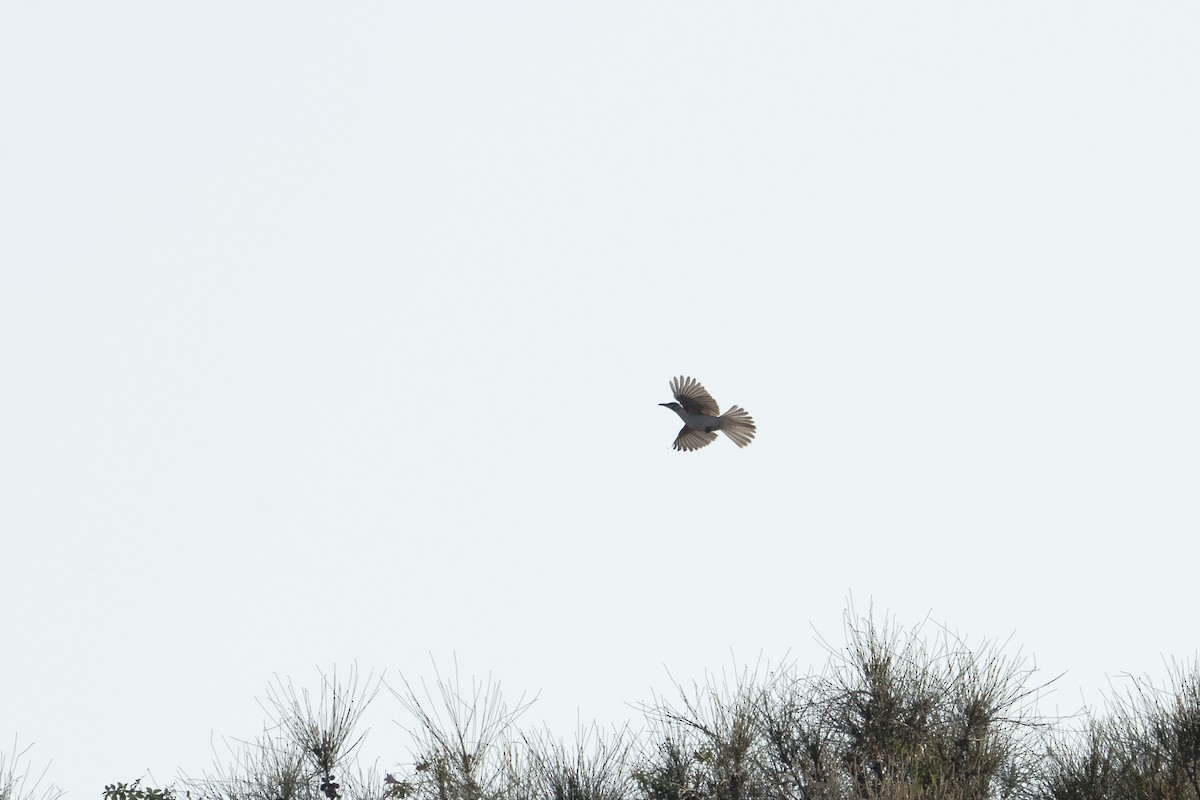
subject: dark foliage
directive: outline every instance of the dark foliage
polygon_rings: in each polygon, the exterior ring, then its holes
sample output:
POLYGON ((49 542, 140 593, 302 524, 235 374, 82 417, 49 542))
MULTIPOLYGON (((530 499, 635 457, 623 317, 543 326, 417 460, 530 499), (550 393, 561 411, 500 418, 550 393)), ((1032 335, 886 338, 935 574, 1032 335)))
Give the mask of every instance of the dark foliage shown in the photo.
MULTIPOLYGON (((198 779, 182 778, 182 790, 145 787, 139 781, 106 785, 104 800, 245 800, 909 800, 1200 800, 1200 666, 1173 664, 1165 686, 1132 677, 1101 712, 1063 721, 1038 718, 1034 700, 1044 686, 1023 659, 987 642, 974 646, 940 628, 930 637, 921 625, 910 631, 848 615, 844 647, 829 647, 830 661, 820 673, 800 672, 794 667, 734 671, 732 677, 713 676, 643 706, 646 725, 642 732, 582 730, 570 746, 548 734, 518 731, 516 721, 529 704, 522 698, 510 708, 495 682, 461 684, 457 674, 415 687, 406 681, 393 693, 412 721, 407 728, 413 741, 408 762, 382 778, 358 768, 357 753, 366 733, 358 730, 360 716, 384 683, 369 679, 361 692, 355 671, 344 682, 324 677, 317 698, 276 679, 263 706, 271 720, 259 738, 227 746, 233 760, 198 779)), ((0 800, 59 800, 57 788, 36 796, 37 782, 25 782, 0 755, 0 800)))
POLYGON ((1125 693, 1113 695, 1103 716, 1089 718, 1081 731, 1060 733, 1049 739, 1035 797, 1047 800, 1200 800, 1200 665, 1174 665, 1170 668, 1167 687, 1157 687, 1150 680, 1130 678, 1125 693))

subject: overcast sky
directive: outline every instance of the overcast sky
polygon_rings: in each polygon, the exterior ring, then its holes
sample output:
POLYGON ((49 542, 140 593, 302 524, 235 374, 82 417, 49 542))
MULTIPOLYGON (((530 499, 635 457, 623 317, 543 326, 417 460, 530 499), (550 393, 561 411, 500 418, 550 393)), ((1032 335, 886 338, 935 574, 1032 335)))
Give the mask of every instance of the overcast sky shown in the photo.
MULTIPOLYGON (((638 1, 596 3, 4 3, 0 11, 0 649, 0 749, 17 733, 71 797, 96 797, 106 782, 208 768, 211 736, 254 736, 264 715, 255 702, 275 673, 315 688, 318 667, 431 678, 430 658, 540 698, 524 719, 570 737, 578 720, 620 725, 650 693, 737 661, 825 662, 816 632, 837 643, 849 598, 912 626, 928 616, 975 640, 1010 637, 1048 675, 1068 671, 1046 709, 1075 710, 1124 672, 1163 674, 1162 658, 1194 656, 1200 521, 1200 10, 1191 3, 730 3, 638 1), (673 375, 696 376, 722 405, 741 404, 757 419, 758 439, 743 451, 724 438, 696 453, 671 451, 680 421, 664 407, 673 375)), ((381 695, 364 753, 388 770, 405 758, 397 704, 381 695)))

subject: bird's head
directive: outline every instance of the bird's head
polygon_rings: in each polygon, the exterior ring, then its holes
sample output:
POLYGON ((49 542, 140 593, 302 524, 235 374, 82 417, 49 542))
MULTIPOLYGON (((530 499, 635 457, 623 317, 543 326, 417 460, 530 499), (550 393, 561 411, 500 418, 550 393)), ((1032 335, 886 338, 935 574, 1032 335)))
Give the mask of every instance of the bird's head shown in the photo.
POLYGON ((668 403, 660 403, 659 405, 670 409, 674 411, 679 412, 683 411, 682 406, 677 402, 670 402, 668 403))

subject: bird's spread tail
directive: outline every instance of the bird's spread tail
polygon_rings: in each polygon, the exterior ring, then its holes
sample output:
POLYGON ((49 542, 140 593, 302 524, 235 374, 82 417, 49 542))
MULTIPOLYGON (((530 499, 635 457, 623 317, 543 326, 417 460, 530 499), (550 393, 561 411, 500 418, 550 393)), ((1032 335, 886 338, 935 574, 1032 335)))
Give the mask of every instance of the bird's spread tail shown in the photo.
POLYGON ((747 411, 737 406, 732 406, 723 414, 719 418, 721 422, 720 430, 740 447, 745 447, 752 441, 756 433, 756 429, 754 421, 747 411))

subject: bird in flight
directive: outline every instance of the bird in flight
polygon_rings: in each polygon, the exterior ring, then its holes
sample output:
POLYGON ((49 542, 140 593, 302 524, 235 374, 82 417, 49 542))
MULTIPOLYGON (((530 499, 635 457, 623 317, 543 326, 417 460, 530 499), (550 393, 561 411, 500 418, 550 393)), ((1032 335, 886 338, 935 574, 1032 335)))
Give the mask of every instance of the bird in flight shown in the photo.
POLYGON ((659 404, 676 412, 685 424, 673 443, 674 450, 691 451, 705 447, 717 438, 716 431, 722 431, 741 448, 752 442, 756 432, 755 423, 746 410, 735 405, 729 408, 724 414, 720 414, 718 404, 699 382, 692 378, 680 376, 671 381, 670 387, 677 402, 659 404))

